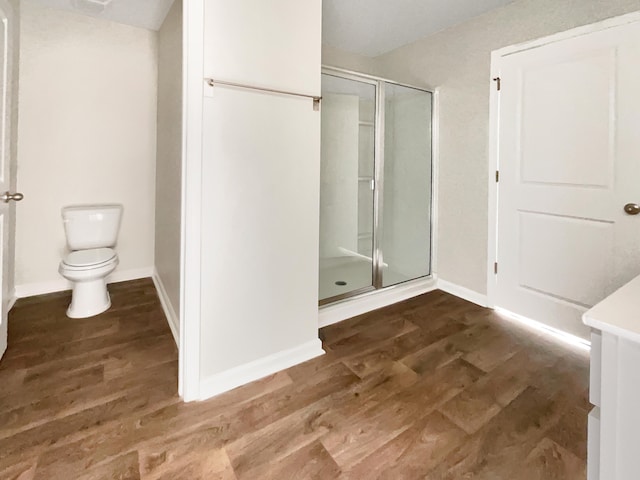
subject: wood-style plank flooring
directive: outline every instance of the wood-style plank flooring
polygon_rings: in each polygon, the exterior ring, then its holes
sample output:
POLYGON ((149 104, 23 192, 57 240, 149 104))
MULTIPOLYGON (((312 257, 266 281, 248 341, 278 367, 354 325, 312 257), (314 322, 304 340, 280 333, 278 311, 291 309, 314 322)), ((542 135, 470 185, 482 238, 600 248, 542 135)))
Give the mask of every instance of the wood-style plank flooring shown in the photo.
POLYGON ((20 300, 10 314, 9 347, 0 365, 0 478, 26 480, 243 479, 415 479, 569 480, 585 478, 588 360, 587 354, 565 347, 499 317, 495 313, 438 291, 320 330, 328 354, 204 402, 182 403, 177 395, 177 351, 150 279, 110 285, 113 308, 92 319, 72 320, 64 316, 70 294, 62 293, 20 300))

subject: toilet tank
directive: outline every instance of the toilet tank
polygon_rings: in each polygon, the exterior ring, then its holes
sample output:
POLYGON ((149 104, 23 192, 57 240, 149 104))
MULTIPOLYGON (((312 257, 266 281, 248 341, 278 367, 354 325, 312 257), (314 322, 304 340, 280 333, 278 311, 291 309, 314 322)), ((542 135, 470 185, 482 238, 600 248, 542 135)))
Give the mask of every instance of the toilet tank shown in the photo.
POLYGON ((80 205, 65 207, 61 210, 68 248, 72 250, 77 250, 107 247, 114 247, 116 243, 123 209, 122 205, 80 205))

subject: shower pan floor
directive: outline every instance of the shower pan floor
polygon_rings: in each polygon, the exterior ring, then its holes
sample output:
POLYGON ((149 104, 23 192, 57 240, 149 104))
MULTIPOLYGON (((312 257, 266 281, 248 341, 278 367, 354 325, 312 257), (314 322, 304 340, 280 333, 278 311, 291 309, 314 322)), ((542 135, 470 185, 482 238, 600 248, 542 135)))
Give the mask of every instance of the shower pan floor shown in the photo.
MULTIPOLYGON (((364 257, 348 256, 340 256, 338 257, 328 257, 320 259, 319 288, 319 299, 321 300, 351 292, 372 285, 372 262, 364 257)), ((401 274, 387 267, 383 267, 383 277, 386 285, 391 285, 411 280, 410 277, 401 274)))

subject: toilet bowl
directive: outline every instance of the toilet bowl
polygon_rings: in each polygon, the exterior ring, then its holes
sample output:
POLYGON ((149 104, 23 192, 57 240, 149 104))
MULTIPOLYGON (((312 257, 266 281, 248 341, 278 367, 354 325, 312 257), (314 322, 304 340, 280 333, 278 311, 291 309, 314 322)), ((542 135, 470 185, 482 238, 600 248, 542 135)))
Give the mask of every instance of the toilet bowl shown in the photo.
POLYGON ((117 254, 113 248, 116 243, 122 211, 122 205, 82 205, 62 208, 62 215, 69 252, 62 260, 58 270, 61 275, 72 283, 72 299, 67 311, 67 316, 71 318, 84 318, 97 315, 109 309, 111 302, 106 283, 107 276, 115 270, 119 262, 117 254))
POLYGON ((67 316, 71 318, 85 318, 100 314, 112 306, 106 284, 106 277, 113 272, 118 264, 118 258, 115 250, 108 248, 97 248, 72 252, 65 256, 59 267, 59 273, 73 284, 72 299, 71 303, 67 310, 67 316))

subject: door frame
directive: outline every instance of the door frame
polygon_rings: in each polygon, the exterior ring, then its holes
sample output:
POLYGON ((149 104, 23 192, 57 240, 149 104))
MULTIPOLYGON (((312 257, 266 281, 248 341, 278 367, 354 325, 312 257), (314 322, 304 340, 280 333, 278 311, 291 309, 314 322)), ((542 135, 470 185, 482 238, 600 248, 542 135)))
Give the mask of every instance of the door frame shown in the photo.
POLYGON ((498 219, 499 183, 496 179, 496 174, 499 170, 500 164, 499 140, 500 112, 500 95, 497 89, 495 79, 500 77, 502 63, 504 58, 511 55, 561 41, 633 23, 640 22, 640 11, 615 17, 529 41, 501 48, 491 53, 490 86, 490 123, 488 183, 488 244, 487 267, 487 307, 496 308, 497 284, 497 276, 494 272, 494 266, 499 257, 499 247, 497 243, 498 219))
MULTIPOLYGON (((16 180, 16 153, 12 144, 17 127, 17 118, 14 112, 16 97, 19 88, 14 82, 17 78, 16 63, 17 53, 13 50, 20 45, 16 42, 18 29, 15 24, 20 20, 16 15, 16 11, 8 0, 0 0, 0 5, 6 16, 5 37, 5 61, 4 70, 0 64, 0 75, 4 75, 4 92, 0 92, 0 103, 3 107, 2 113, 4 116, 0 125, 0 135, 2 135, 2 155, 4 159, 7 178, 5 179, 6 189, 14 191, 16 180)), ((6 331, 8 327, 8 315, 16 301, 14 280, 15 268, 15 201, 5 205, 7 245, 2 257, 2 286, 0 312, 0 323, 4 324, 2 328, 6 331)), ((0 351, 0 359, 3 357, 9 339, 0 351)), ((0 238, 1 246, 4 250, 4 241, 0 238)))

